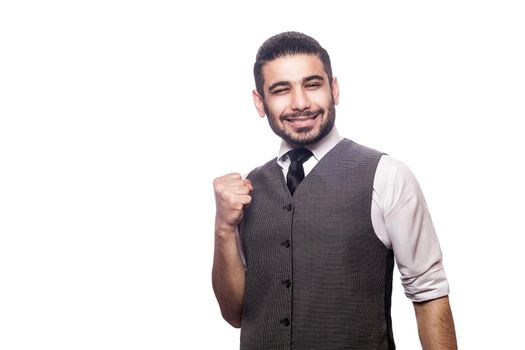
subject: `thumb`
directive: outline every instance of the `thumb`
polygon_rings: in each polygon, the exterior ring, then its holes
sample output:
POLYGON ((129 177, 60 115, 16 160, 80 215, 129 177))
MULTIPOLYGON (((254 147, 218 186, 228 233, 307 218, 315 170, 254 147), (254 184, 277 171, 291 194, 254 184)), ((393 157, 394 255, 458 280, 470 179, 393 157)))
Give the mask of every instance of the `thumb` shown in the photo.
POLYGON ((252 182, 248 179, 245 179, 246 184, 248 187, 250 192, 253 191, 253 186, 252 182))

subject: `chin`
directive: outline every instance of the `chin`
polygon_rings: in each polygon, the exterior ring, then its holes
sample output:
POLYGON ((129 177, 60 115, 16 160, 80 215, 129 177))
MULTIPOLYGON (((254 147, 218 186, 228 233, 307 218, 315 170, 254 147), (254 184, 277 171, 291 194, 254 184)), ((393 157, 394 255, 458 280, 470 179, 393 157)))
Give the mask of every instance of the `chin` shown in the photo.
POLYGON ((310 135, 298 135, 296 134, 291 137, 290 138, 289 136, 287 141, 293 145, 301 146, 305 146, 318 142, 320 139, 319 135, 321 134, 317 133, 316 134, 310 135))

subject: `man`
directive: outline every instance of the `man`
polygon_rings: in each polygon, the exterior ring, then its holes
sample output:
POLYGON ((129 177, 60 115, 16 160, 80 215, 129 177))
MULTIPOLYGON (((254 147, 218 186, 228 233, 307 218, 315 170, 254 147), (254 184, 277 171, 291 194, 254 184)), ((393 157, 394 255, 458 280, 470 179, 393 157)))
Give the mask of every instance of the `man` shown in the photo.
POLYGON ((339 98, 338 81, 332 74, 329 55, 313 38, 297 32, 286 32, 268 39, 259 49, 254 67, 256 87, 252 95, 260 117, 267 116, 271 128, 282 140, 278 157, 249 173, 246 179, 235 173, 219 177, 213 181, 216 199, 215 250, 212 276, 214 289, 224 319, 235 327, 241 327, 241 349, 361 349, 394 349, 390 312, 393 264, 395 256, 407 297, 413 300, 421 343, 424 349, 457 349, 455 331, 448 299, 448 284, 441 261, 441 252, 425 202, 416 180, 406 166, 386 155, 340 137, 335 127, 335 107, 339 98))

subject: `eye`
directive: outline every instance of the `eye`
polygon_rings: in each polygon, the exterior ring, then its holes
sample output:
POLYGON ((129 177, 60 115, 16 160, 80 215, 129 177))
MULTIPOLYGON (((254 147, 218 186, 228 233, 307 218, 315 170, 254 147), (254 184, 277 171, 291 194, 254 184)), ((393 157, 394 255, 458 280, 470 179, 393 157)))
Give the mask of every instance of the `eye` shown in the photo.
POLYGON ((305 83, 305 88, 310 89, 316 89, 320 87, 321 87, 322 84, 319 82, 310 82, 306 84, 305 83))
POLYGON ((287 88, 280 88, 276 89, 273 89, 271 92, 272 95, 281 95, 286 93, 291 89, 287 88))

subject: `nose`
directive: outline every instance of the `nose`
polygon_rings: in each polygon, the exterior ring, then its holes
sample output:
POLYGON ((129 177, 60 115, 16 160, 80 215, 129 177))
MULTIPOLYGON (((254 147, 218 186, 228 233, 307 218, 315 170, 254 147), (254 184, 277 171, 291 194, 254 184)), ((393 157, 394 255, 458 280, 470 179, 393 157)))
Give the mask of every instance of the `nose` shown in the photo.
POLYGON ((290 107, 294 110, 302 111, 307 109, 310 108, 310 102, 307 95, 303 89, 294 89, 292 96, 291 106, 290 107))

